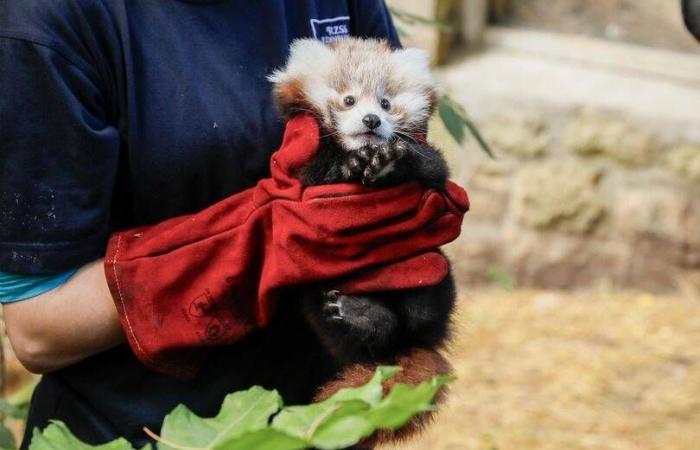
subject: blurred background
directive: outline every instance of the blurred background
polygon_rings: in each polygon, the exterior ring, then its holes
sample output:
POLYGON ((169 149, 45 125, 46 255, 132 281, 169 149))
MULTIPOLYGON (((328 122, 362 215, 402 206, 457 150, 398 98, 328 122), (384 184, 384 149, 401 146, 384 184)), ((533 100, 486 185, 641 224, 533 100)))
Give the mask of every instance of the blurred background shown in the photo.
MULTIPOLYGON (((472 203, 461 238, 448 249, 460 287, 460 298, 451 355, 457 377, 447 404, 424 437, 399 448, 414 450, 525 450, 529 449, 700 450, 700 46, 683 26, 680 0, 388 0, 405 45, 423 47, 431 53, 446 98, 431 125, 430 139, 448 155, 454 179, 468 188, 472 203), (464 125, 475 124, 496 157, 491 159, 464 125)), ((20 367, 5 340, 2 385, 7 397, 0 402, 0 447, 11 432, 19 433, 34 378, 20 367)))
POLYGON ((451 354, 458 377, 447 405, 422 439, 399 448, 449 450, 700 449, 700 46, 684 26, 679 0, 389 0, 405 44, 430 50, 444 91, 478 127, 497 159, 490 159, 467 130, 459 145, 438 116, 431 125, 431 140, 447 153, 455 180, 466 186, 473 204, 460 238, 449 250, 460 286, 459 312, 451 354), (437 22, 413 19, 411 13, 437 22))

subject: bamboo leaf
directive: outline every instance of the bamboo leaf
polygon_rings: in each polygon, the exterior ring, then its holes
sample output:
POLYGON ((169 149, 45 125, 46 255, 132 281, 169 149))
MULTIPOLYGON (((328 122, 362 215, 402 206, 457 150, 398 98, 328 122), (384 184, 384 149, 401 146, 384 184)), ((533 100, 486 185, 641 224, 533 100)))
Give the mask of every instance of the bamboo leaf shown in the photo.
POLYGON ((457 143, 462 144, 464 139, 464 129, 465 125, 463 120, 454 108, 451 102, 445 101, 445 97, 441 97, 438 106, 438 114, 446 128, 452 137, 457 143))
POLYGON ((446 95, 444 95, 439 98, 438 107, 439 115, 449 133, 459 144, 463 144, 464 134, 464 128, 466 128, 477 142, 482 150, 492 159, 496 159, 495 154, 481 134, 476 125, 467 115, 463 107, 446 95))

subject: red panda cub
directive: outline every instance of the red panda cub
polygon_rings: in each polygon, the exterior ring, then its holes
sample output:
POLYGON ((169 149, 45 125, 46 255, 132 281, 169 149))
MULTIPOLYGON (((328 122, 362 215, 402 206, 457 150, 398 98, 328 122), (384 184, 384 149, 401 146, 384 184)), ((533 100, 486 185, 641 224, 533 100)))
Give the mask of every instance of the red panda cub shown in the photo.
MULTIPOLYGON (((428 53, 417 49, 391 49, 385 41, 351 38, 326 45, 312 38, 294 41, 286 66, 270 75, 269 80, 273 83, 275 100, 285 118, 304 111, 313 114, 321 125, 321 141, 317 155, 300 173, 301 180, 308 185, 355 181, 373 185, 390 185, 410 181, 418 181, 427 188, 444 189, 448 174, 447 165, 440 152, 424 142, 428 120, 434 111, 437 99, 437 87, 430 73, 428 53)), ((432 287, 372 294, 352 295, 310 287, 300 292, 302 316, 331 359, 334 375, 316 393, 316 399, 327 397, 339 388, 366 382, 376 365, 397 364, 404 367, 396 381, 415 383, 450 371, 449 365, 437 351, 444 346, 448 338, 455 295, 454 282, 451 273, 442 283, 432 287)), ((379 434, 380 438, 395 438, 412 431, 409 426, 403 432, 379 434)), ((372 440, 365 442, 362 448, 372 448, 372 440)))

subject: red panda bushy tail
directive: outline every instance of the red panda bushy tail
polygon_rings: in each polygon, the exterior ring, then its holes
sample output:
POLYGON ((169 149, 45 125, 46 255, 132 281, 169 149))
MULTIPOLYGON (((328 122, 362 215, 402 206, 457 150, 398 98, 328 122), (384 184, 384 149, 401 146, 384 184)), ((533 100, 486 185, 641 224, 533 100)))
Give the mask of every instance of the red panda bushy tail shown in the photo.
MULTIPOLYGON (((383 384, 385 394, 389 392, 396 383, 415 385, 428 380, 437 375, 447 375, 452 372, 452 368, 448 361, 437 351, 421 349, 415 349, 408 353, 400 356, 389 365, 398 365, 403 369, 395 376, 383 384)), ((345 388, 362 386, 370 380, 379 364, 375 363, 358 363, 343 370, 338 377, 321 386, 313 401, 323 401, 341 389, 345 388)), ((380 444, 401 442, 420 433, 433 420, 434 412, 426 412, 418 415, 401 428, 394 430, 381 430, 361 442, 356 448, 369 450, 380 444)), ((446 396, 446 388, 442 387, 438 392, 435 398, 435 403, 439 404, 443 402, 446 396)))

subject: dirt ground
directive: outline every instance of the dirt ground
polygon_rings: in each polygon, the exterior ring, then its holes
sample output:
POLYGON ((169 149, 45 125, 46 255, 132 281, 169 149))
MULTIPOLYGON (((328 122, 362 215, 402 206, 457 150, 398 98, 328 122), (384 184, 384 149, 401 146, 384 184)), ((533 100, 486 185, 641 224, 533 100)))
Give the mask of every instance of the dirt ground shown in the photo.
MULTIPOLYGON (((547 291, 480 290, 461 296, 455 336, 451 354, 458 378, 452 385, 450 397, 434 424, 420 439, 395 448, 405 450, 634 450, 700 450, 700 298, 693 296, 659 297, 641 293, 595 292, 573 294, 547 291)), ((11 391, 28 378, 15 361, 10 358, 8 383, 11 391)))
POLYGON ((580 449, 641 450, 700 450, 700 299, 691 297, 656 297, 646 294, 600 292, 580 294, 534 291, 479 291, 462 297, 459 308, 458 331, 452 352, 458 380, 453 383, 451 396, 434 425, 418 440, 399 448, 409 450, 576 450, 580 449))

